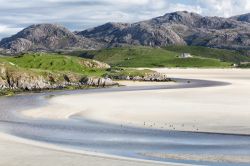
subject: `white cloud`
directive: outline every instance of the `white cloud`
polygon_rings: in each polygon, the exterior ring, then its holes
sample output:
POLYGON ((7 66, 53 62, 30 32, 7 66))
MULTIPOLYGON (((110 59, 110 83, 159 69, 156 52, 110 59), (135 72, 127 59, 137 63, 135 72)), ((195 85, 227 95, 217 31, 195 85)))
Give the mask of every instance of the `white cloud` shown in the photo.
POLYGON ((219 16, 225 17, 229 17, 235 15, 237 15, 250 12, 250 1, 248 0, 198 0, 198 5, 202 6, 202 13, 206 15, 219 16))
POLYGON ((3 37, 7 37, 11 34, 14 34, 23 29, 21 28, 10 27, 6 25, 1 25, 0 23, 0 38, 2 36, 3 37))
POLYGON ((57 23, 62 24, 72 30, 81 30, 102 24, 106 22, 134 22, 152 18, 171 12, 185 10, 199 13, 203 15, 214 16, 221 16, 226 17, 250 12, 250 0, 21 0, 0 0, 0 37, 11 35, 22 28, 35 23, 57 23))
POLYGON ((0 33, 14 33, 21 30, 23 28, 17 28, 9 27, 5 25, 0 25, 0 33))

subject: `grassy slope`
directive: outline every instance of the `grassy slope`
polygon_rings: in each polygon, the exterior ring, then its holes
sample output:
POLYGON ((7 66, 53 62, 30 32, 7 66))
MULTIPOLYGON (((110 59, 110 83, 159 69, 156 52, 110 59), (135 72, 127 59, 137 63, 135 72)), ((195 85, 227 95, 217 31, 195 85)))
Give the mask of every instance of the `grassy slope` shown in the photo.
POLYGON ((160 48, 142 47, 122 47, 124 48, 119 48, 105 49, 97 51, 79 52, 75 52, 71 54, 74 55, 86 57, 90 57, 95 59, 109 64, 113 66, 126 67, 228 67, 232 64, 228 63, 222 62, 216 59, 200 57, 196 56, 192 58, 184 59, 178 58, 179 53, 160 48))
POLYGON ((48 71, 57 72, 71 72, 86 75, 96 76, 100 76, 104 74, 106 72, 105 69, 100 69, 90 68, 85 66, 80 62, 85 61, 92 61, 81 58, 69 56, 65 56, 54 54, 49 54, 41 53, 43 54, 36 53, 38 54, 27 54, 22 56, 16 57, 2 57, 0 58, 0 62, 3 61, 11 63, 19 67, 26 69, 32 69, 48 71))
MULTIPOLYGON (((61 83, 65 82, 65 77, 69 78, 70 82, 78 81, 82 78, 88 77, 92 77, 117 76, 115 75, 124 76, 134 76, 132 75, 141 76, 147 73, 153 72, 149 70, 145 70, 125 69, 118 68, 116 69, 107 69, 108 66, 99 62, 94 61, 89 59, 79 58, 81 57, 66 56, 57 54, 41 53, 36 53, 34 54, 26 54, 22 56, 14 57, 0 57, 0 80, 6 80, 6 69, 8 74, 9 74, 14 78, 20 77, 21 75, 25 75, 30 77, 34 79, 41 76, 47 80, 49 80, 53 77, 54 83, 61 83), (3 75, 1 73, 2 69, 4 70, 3 75)), ((0 95, 11 95, 19 91, 23 91, 20 89, 11 90, 9 89, 0 89, 0 95)), ((80 88, 78 87, 66 87, 69 88, 80 88)))
MULTIPOLYGON (((8 70, 8 73, 12 75, 15 79, 15 74, 18 78, 18 76, 23 74, 28 75, 33 78, 36 78, 37 76, 41 76, 47 79, 52 76, 56 80, 57 84, 65 81, 65 75, 69 76, 73 81, 82 78, 86 76, 97 76, 99 77, 107 74, 107 70, 105 68, 101 69, 97 68, 92 68, 84 65, 84 61, 85 62, 95 63, 91 60, 88 60, 81 58, 69 56, 65 56, 54 54, 47 54, 43 53, 41 54, 38 53, 34 54, 27 54, 22 56, 16 57, 0 57, 0 67, 3 67, 8 70)), ((23 91, 24 90, 18 89, 13 90, 9 89, 0 89, 0 95, 12 95, 17 92, 23 91)), ((70 87, 69 85, 68 89, 75 88, 81 88, 79 87, 70 87)), ((5 79, 5 77, 0 74, 0 78, 5 79)))
POLYGON ((248 56, 244 55, 244 52, 237 51, 231 50, 220 49, 210 48, 198 46, 169 46, 164 48, 167 49, 165 50, 181 53, 190 53, 197 56, 208 58, 220 59, 221 61, 235 63, 243 62, 247 62, 250 61, 250 56, 248 56))

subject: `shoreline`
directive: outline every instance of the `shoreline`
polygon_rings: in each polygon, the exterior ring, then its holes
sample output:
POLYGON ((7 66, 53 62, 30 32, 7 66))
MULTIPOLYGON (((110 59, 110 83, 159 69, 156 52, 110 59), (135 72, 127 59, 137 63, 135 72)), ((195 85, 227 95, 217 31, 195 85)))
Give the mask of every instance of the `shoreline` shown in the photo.
MULTIPOLYGON (((128 164, 132 164, 136 166, 154 166, 158 165, 167 166, 190 166, 187 164, 181 164, 164 162, 149 160, 138 159, 111 155, 104 154, 79 150, 75 150, 68 148, 60 147, 55 145, 43 143, 35 141, 19 138, 11 135, 0 133, 0 138, 1 142, 0 144, 8 144, 8 149, 7 151, 13 153, 11 158, 7 157, 0 161, 0 164, 7 163, 12 166, 19 166, 19 163, 12 162, 12 158, 15 157, 19 160, 19 156, 26 157, 30 159, 29 157, 37 157, 32 155, 29 151, 31 149, 36 151, 36 153, 50 153, 54 156, 59 156, 70 157, 71 161, 68 163, 67 159, 61 158, 56 162, 61 164, 57 166, 68 166, 68 164, 73 163, 80 166, 84 163, 90 166, 94 166, 102 162, 105 165, 115 164, 121 166, 127 166, 128 164), (29 154, 31 156, 23 156, 19 154, 14 152, 16 146, 21 146, 24 152, 29 154), (71 160, 74 159, 72 162, 71 160)), ((53 163, 55 159, 49 157, 43 156, 47 158, 45 161, 41 161, 41 164, 35 164, 43 166, 45 162, 47 166, 54 166, 58 164, 53 163)), ((30 165, 31 163, 34 164, 34 161, 28 159, 25 163, 30 165)), ((1 156, 6 156, 2 152, 0 147, 0 152, 1 156)))
MULTIPOLYGON (((124 91, 120 92, 117 88, 118 91, 113 94, 112 92, 106 93, 102 93, 97 95, 93 94, 87 94, 83 97, 79 94, 67 96, 61 96, 55 97, 48 101, 50 105, 41 108, 28 110, 22 112, 23 115, 34 118, 38 118, 55 120, 71 119, 71 117, 77 117, 85 119, 90 120, 98 121, 106 123, 106 122, 125 126, 133 126, 143 128, 148 128, 165 130, 176 131, 196 132, 203 133, 214 133, 229 134, 246 135, 250 134, 243 131, 238 131, 229 125, 225 125, 220 129, 217 125, 211 126, 203 125, 209 121, 204 118, 202 114, 201 114, 195 110, 188 113, 182 112, 183 115, 179 114, 180 113, 168 112, 164 113, 164 108, 158 113, 152 114, 152 112, 147 113, 147 111, 143 113, 141 109, 145 108, 146 109, 156 107, 156 104, 150 107, 149 105, 141 108, 138 115, 134 113, 134 109, 129 106, 124 115, 124 110, 119 110, 122 118, 116 116, 117 109, 121 109, 119 107, 120 102, 112 108, 110 107, 108 108, 109 112, 105 111, 101 111, 100 107, 106 104, 111 105, 110 101, 108 101, 108 97, 115 101, 120 98, 121 95, 126 96, 131 96, 134 92, 133 91, 129 92, 124 91), (91 105, 93 98, 98 101, 100 105, 94 106, 91 105), (80 100, 85 101, 89 104, 82 104, 76 107, 76 103, 80 103, 80 100), (71 104, 66 104, 64 100, 70 101, 71 104), (203 119, 199 122, 194 119, 198 119, 202 117, 203 119), (198 115, 198 118, 192 118, 192 115, 198 115), (173 118, 163 118, 161 117, 171 116, 173 118), (131 118, 130 114, 135 114, 131 118), (60 109, 56 106, 60 105, 60 109), (177 118, 177 122, 173 120, 177 118), (62 104, 64 108, 61 108, 62 104), (183 119, 189 119, 188 121, 183 119), (54 111, 59 110, 61 111, 54 111)), ((171 93, 175 91, 179 93, 187 91, 191 91, 194 89, 187 89, 174 89, 158 90, 154 90, 154 92, 142 90, 135 92, 143 99, 141 100, 146 100, 145 95, 153 93, 161 94, 164 91, 171 93)), ((211 88, 216 89, 227 89, 229 86, 219 86, 217 87, 211 87, 201 88, 205 91, 207 91, 211 88)), ((127 101, 133 103, 139 98, 137 97, 133 99, 126 99, 127 101)), ((221 117, 224 114, 229 114, 225 111, 220 111, 221 117)), ((216 111, 210 111, 212 115, 216 115, 216 111)), ((241 117, 249 117, 247 112, 246 115, 242 115, 241 117)), ((124 102, 122 107, 125 107, 124 102)), ((193 88, 198 90, 200 88, 193 88)), ((147 102, 149 103, 153 101, 147 102)))
POLYGON ((147 164, 157 164, 171 166, 188 166, 188 164, 183 164, 163 162, 151 160, 138 159, 134 158, 124 157, 114 155, 110 155, 102 153, 93 152, 81 150, 78 150, 70 148, 62 147, 55 145, 47 143, 40 142, 22 138, 17 137, 3 133, 0 133, 0 139, 6 140, 6 139, 11 142, 21 143, 30 146, 32 146, 45 149, 68 153, 78 154, 91 157, 97 157, 115 160, 121 161, 125 161, 138 162, 147 164))
MULTIPOLYGON (((228 94, 231 89, 237 87, 242 88, 237 85, 241 80, 236 79, 232 82, 230 79, 222 78, 220 72, 229 73, 231 75, 230 71, 220 70, 218 76, 214 77, 210 70, 201 70, 205 73, 206 80, 222 81, 232 83, 227 86, 209 87, 204 88, 178 89, 154 90, 154 92, 147 91, 129 92, 123 92, 99 94, 94 94, 63 96, 59 96, 50 100, 50 102, 55 108, 50 108, 46 107, 46 110, 58 110, 55 105, 64 105, 65 111, 61 110, 60 112, 54 111, 28 110, 23 113, 34 118, 38 118, 61 119, 70 118, 70 116, 79 116, 91 120, 112 123, 127 126, 125 125, 140 127, 144 127, 160 129, 197 132, 214 133, 229 133, 246 135, 250 134, 248 128, 245 129, 240 126, 250 126, 246 118, 249 117, 249 112, 243 110, 247 107, 243 106, 235 115, 232 110, 239 104, 229 107, 233 104, 223 104, 228 101, 222 99, 224 97, 215 97, 223 93, 228 94), (206 100, 217 104, 216 106, 210 105, 202 102, 206 100), (163 98, 174 104, 166 105, 163 102, 163 98), (234 121, 222 120, 225 115, 226 115, 234 121), (203 114, 200 110, 204 106, 209 106, 203 114), (206 95, 202 98, 198 97, 207 93, 209 94, 208 99, 206 99, 206 95), (184 102, 184 107, 178 104, 180 99, 184 102), (80 101, 84 101, 87 103, 76 106, 80 101), (158 111, 153 113, 149 109, 153 110, 154 109, 159 107, 158 111), (98 101, 99 105, 92 105, 93 101, 98 101), (196 108, 191 106, 198 102, 199 106, 196 108), (181 107, 187 109, 187 111, 182 111, 181 107), (71 102, 69 104, 65 103, 66 100, 71 102), (192 104, 186 103, 192 100, 192 104), (218 110, 223 107, 227 109, 218 110), (165 123, 171 126, 166 127, 165 123), (242 123, 238 120, 242 118, 242 123), (69 108, 74 111, 69 111, 68 113, 69 108), (126 102, 121 101, 122 98, 126 102), (119 111, 120 115, 116 115, 119 111), (213 121, 213 125, 209 123, 213 121), (186 99, 182 97, 187 96, 186 99), (193 99, 198 101, 194 102, 193 99), (169 110, 170 108, 174 111, 169 110), (215 96, 211 98, 210 96, 215 96)), ((167 69, 156 70, 160 72, 168 73, 172 79, 174 75, 180 78, 190 78, 190 73, 183 75, 177 73, 178 69, 169 70, 167 69)), ((200 74, 195 76, 191 75, 191 80, 200 78, 200 74)), ((240 70, 236 70, 236 77, 242 77, 237 74, 240 70)), ((229 101, 238 102, 236 98, 236 100, 229 99, 229 101)), ((193 69, 183 71, 193 72, 193 69)), ((232 97, 227 95, 225 98, 232 97)), ((244 101, 248 99, 245 97, 244 101)), ((249 72, 250 70, 245 71, 249 72)))
MULTIPOLYGON (((119 92, 119 88, 103 89, 93 89, 86 93, 79 92, 74 94, 66 95, 68 93, 62 93, 46 100, 48 105, 38 108, 32 108, 21 112, 23 116, 33 121, 40 121, 47 120, 48 122, 57 121, 70 121, 76 123, 87 120, 94 120, 101 124, 96 124, 102 126, 103 122, 112 125, 120 126, 122 130, 129 130, 125 128, 140 127, 154 131, 155 129, 172 132, 181 132, 193 135, 205 135, 205 137, 216 137, 216 135, 223 137, 242 137, 243 141, 245 136, 249 138, 249 119, 250 115, 247 109, 249 91, 241 89, 249 88, 249 82, 250 78, 246 75, 250 70, 245 72, 241 75, 237 71, 232 73, 227 71, 222 72, 223 78, 220 72, 214 73, 210 70, 198 71, 195 74, 193 70, 181 70, 156 69, 160 72, 168 72, 171 77, 175 76, 184 79, 190 78, 195 79, 200 79, 228 82, 227 86, 208 86, 195 88, 171 89, 172 83, 167 84, 167 89, 156 89, 148 90, 144 89, 145 84, 138 87, 139 91, 133 89, 138 82, 129 83, 124 82, 132 87, 131 91, 127 91, 130 87, 124 87, 119 92), (196 129, 199 128, 199 130, 180 130, 189 127, 196 129), (212 125, 206 122, 212 121, 216 124, 212 125), (207 132, 206 127, 210 127, 211 131, 207 132), (161 128, 167 122, 167 127, 161 128), (226 109, 233 107, 230 111, 226 109), (226 110, 221 110, 222 106, 226 110), (237 107, 237 112, 233 111, 237 107), (218 105, 210 105, 214 103, 218 105), (203 108, 202 112, 199 108, 203 108), (237 131, 239 133, 233 134, 237 131)), ((154 83, 154 87, 161 87, 160 83, 154 83)), ((196 84, 192 80, 191 83, 196 84)))

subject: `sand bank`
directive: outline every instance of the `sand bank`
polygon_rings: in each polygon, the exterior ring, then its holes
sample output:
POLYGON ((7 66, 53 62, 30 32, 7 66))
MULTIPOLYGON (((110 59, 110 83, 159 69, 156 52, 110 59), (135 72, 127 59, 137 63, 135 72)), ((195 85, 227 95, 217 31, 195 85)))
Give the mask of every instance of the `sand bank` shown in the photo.
POLYGON ((182 89, 173 89, 145 91, 115 92, 62 96, 52 98, 49 105, 43 108, 24 111, 24 115, 36 118, 64 119, 77 116, 88 119, 124 125, 132 125, 141 127, 156 128, 173 130, 207 132, 230 133, 239 134, 250 134, 250 96, 250 70, 222 69, 154 69, 158 71, 166 73, 171 77, 211 80, 227 82, 231 84, 227 86, 200 88, 182 89))

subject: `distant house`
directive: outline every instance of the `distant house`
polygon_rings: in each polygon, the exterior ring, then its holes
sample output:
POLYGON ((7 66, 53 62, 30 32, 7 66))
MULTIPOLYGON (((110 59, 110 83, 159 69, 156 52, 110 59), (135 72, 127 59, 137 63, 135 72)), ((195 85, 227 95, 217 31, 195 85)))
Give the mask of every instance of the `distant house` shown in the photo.
POLYGON ((193 57, 193 55, 192 57, 190 53, 183 53, 178 57, 181 58, 189 58, 193 57))
POLYGON ((233 64, 233 67, 238 67, 240 65, 236 64, 233 64))

